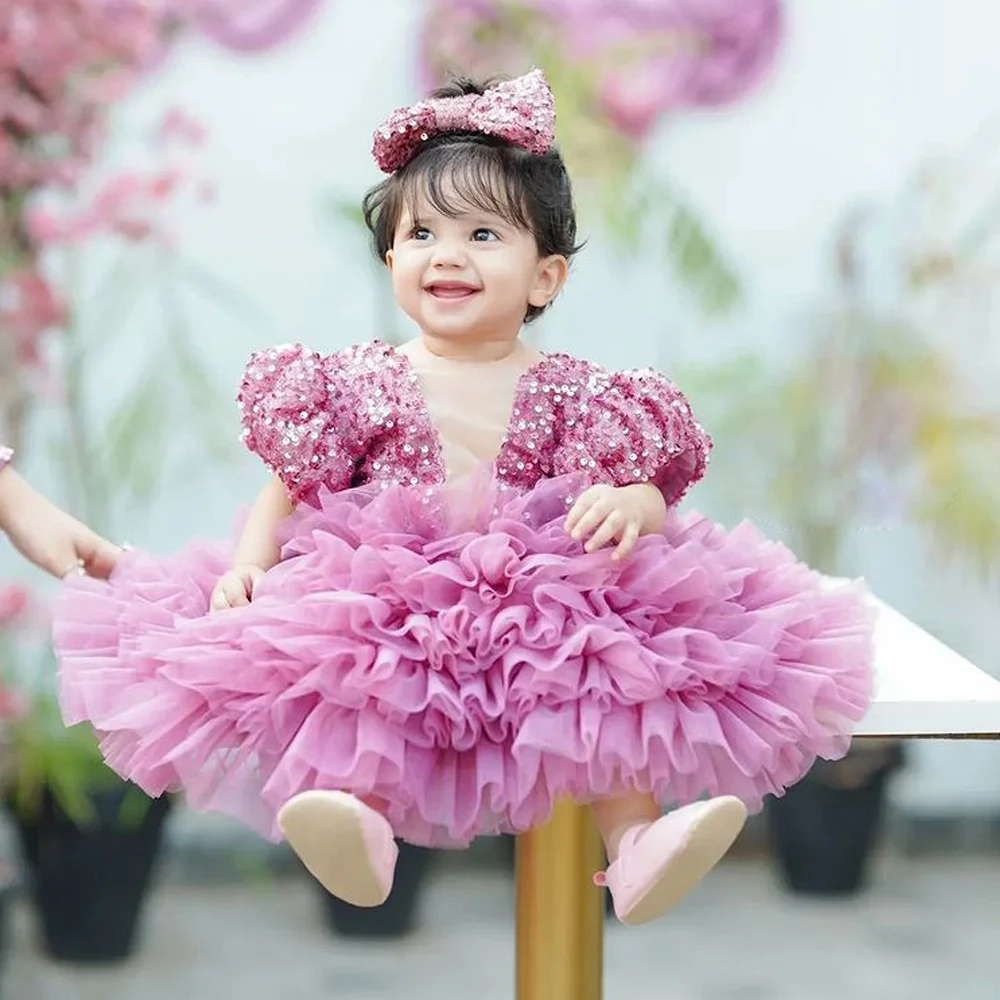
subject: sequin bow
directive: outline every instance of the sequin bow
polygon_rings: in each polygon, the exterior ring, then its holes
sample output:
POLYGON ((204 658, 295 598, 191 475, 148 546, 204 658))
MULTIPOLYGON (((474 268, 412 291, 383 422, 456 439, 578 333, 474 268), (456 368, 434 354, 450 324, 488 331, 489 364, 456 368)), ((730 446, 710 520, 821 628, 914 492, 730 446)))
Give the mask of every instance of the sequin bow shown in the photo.
POLYGON ((555 110, 552 92, 541 70, 536 69, 520 77, 499 84, 482 94, 423 100, 411 107, 398 109, 377 129, 374 136, 373 154, 380 170, 391 173, 408 163, 416 154, 422 144, 432 137, 446 132, 463 131, 478 132, 499 138, 537 154, 545 153, 554 141, 555 110))

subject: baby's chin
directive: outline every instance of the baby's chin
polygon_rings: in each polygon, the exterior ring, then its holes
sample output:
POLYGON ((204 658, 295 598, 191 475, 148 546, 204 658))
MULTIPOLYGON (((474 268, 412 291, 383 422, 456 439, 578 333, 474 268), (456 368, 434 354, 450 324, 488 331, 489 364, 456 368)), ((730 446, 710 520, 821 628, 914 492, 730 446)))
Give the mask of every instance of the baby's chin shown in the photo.
POLYGON ((494 342, 505 340, 515 341, 520 334, 521 324, 514 321, 482 318, 439 316, 425 314, 418 321, 418 325, 424 334, 441 340, 494 342))

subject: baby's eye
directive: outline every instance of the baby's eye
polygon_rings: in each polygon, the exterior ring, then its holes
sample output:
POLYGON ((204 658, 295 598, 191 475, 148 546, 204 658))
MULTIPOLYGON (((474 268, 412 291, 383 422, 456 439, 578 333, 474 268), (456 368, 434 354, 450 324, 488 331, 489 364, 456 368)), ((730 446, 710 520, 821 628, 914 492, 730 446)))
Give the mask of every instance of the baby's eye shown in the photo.
POLYGON ((499 237, 493 230, 486 228, 478 228, 473 232, 472 237, 474 241, 485 242, 499 239, 499 237))
POLYGON ((410 233, 410 238, 412 239, 424 241, 432 237, 430 230, 422 226, 417 226, 412 229, 410 233))

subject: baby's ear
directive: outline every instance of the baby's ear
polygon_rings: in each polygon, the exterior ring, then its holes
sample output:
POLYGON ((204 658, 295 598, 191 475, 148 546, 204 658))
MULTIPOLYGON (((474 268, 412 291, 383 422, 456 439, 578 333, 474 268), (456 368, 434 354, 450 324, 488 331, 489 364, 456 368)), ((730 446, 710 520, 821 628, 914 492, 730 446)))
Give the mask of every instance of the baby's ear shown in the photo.
POLYGON ((565 283, 568 276, 569 265, 567 259, 561 255, 554 255, 540 260, 534 285, 529 294, 528 303, 537 308, 544 308, 558 295, 565 283))
POLYGON ((385 255, 385 263, 388 269, 392 272, 394 261, 394 251, 390 248, 385 255))

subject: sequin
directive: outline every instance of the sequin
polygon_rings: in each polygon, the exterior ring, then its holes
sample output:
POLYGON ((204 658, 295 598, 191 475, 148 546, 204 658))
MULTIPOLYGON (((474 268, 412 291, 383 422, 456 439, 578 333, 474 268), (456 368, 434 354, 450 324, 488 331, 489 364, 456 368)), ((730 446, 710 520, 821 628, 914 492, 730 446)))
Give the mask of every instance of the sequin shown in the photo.
MULTIPOLYGON (((377 341, 323 356, 298 344, 255 353, 247 364, 238 397, 244 427, 243 442, 281 476, 294 499, 308 499, 321 485, 336 491, 363 484, 431 486, 444 482, 445 472, 441 446, 419 384, 405 354, 377 341)), ((494 463, 500 485, 520 491, 532 488, 540 479, 581 471, 590 482, 620 486, 643 482, 654 482, 673 505, 704 475, 712 441, 693 415, 681 391, 667 378, 649 369, 613 373, 565 354, 547 354, 521 377, 511 410, 511 419, 494 463)))
POLYGON ((525 75, 496 85, 481 95, 473 94, 455 97, 422 100, 412 106, 397 109, 375 131, 373 138, 373 155, 380 169, 390 174, 408 163, 430 137, 450 131, 473 131, 495 136, 537 154, 545 153, 554 142, 555 109, 553 96, 542 71, 536 69, 525 75))

